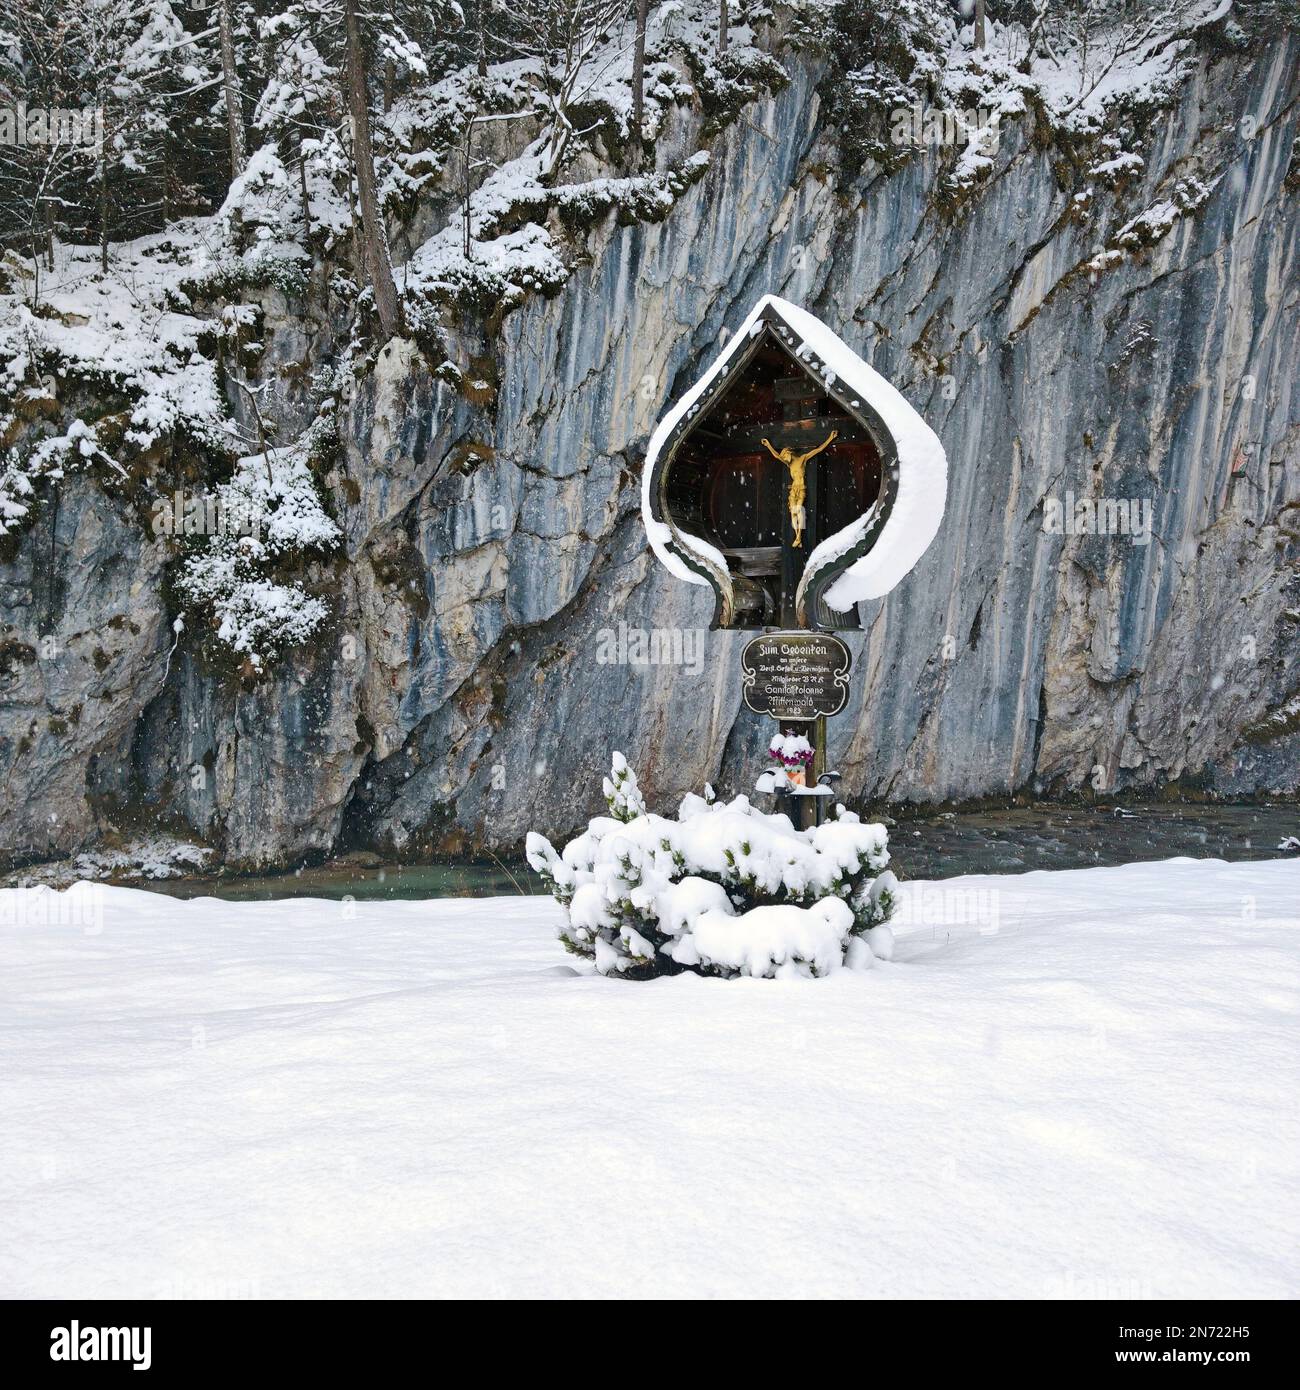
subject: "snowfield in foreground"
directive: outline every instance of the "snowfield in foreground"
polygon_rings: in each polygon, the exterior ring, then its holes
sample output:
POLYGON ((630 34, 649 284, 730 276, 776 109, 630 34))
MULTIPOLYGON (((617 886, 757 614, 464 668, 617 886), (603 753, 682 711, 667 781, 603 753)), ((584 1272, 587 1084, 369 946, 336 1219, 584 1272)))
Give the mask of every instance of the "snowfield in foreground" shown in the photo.
POLYGON ((685 976, 638 984, 575 973, 552 936, 562 914, 547 898, 343 905, 315 900, 236 905, 79 884, 60 900, 66 924, 40 924, 33 897, 0 892, 0 1296, 809 1296, 1292 1297, 1300 1292, 1300 1126, 1297 1122, 1300 862, 1174 862, 903 886, 938 925, 904 921, 894 962, 818 980, 730 982, 685 976))

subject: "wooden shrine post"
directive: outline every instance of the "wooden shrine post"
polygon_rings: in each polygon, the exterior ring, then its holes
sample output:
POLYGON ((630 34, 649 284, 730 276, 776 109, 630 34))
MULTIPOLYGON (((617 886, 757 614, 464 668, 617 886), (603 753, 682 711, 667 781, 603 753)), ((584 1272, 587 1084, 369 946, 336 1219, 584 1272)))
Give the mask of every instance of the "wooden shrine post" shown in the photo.
POLYGON ((814 755, 807 789, 790 792, 796 824, 803 829, 824 819, 825 806, 834 796, 818 792, 818 779, 825 770, 826 718, 842 711, 848 700, 851 654, 842 640, 830 633, 795 630, 764 634, 747 643, 741 658, 744 703, 752 710, 773 717, 782 733, 797 728, 812 744, 814 755))
MULTIPOLYGON (((810 793, 827 770, 826 721, 847 705, 850 652, 834 631, 861 627, 860 599, 881 597, 915 566, 938 531, 947 495, 947 465, 941 442, 920 415, 847 342, 807 310, 774 295, 764 295, 655 429, 646 448, 641 510, 650 547, 675 578, 713 591, 713 628, 755 632, 742 657, 745 705, 806 736, 813 751, 810 793), (925 504, 897 512, 902 477, 925 504), (823 543, 828 548, 813 573, 807 571, 811 555, 823 543), (867 557, 876 550, 890 557, 883 569, 867 557)), ((804 825, 820 818, 829 797, 788 794, 785 804, 804 825)))

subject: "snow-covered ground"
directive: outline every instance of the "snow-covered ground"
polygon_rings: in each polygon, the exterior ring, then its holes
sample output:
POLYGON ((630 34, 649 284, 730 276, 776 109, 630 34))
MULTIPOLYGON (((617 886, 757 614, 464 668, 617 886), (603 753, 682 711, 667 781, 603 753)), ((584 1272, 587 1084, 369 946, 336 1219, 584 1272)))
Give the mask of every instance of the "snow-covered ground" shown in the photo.
POLYGON ((686 975, 639 984, 575 973, 552 937, 561 913, 545 897, 385 904, 188 902, 99 884, 0 896, 0 1296, 540 1295, 553 1296, 1295 1296, 1300 1290, 1299 974, 1300 862, 1176 862, 909 885, 895 962, 819 980, 727 982, 686 975))

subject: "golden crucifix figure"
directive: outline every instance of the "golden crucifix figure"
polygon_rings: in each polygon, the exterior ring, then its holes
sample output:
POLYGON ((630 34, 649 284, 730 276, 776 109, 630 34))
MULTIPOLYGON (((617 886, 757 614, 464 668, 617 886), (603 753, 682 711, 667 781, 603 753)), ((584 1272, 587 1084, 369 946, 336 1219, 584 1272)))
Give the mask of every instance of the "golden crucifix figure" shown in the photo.
POLYGON ((806 480, 805 471, 808 461, 828 447, 837 437, 837 430, 832 430, 826 439, 813 448, 801 454, 796 454, 788 445, 777 451, 766 437, 761 442, 775 458, 789 469, 791 478, 787 499, 787 504, 792 527, 795 533, 791 546, 801 548, 805 520, 806 480))

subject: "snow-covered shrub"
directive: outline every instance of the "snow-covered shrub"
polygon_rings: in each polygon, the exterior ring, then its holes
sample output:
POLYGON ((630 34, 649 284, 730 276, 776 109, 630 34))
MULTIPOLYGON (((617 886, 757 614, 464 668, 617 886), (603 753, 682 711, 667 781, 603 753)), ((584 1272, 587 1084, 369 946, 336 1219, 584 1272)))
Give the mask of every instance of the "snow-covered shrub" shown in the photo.
POLYGON ((742 46, 716 57, 709 51, 691 50, 688 59, 698 66, 696 84, 710 131, 724 129, 748 103, 763 95, 779 91, 788 84, 789 78, 784 68, 770 54, 751 46, 742 46))
POLYGON ((177 595, 200 614, 201 626, 254 672, 261 671, 269 657, 312 636, 329 615, 325 603, 294 580, 281 579, 276 568, 298 558, 332 551, 341 537, 340 529, 324 508, 307 459, 314 433, 310 430, 293 445, 239 459, 232 479, 215 489, 222 514, 253 519, 253 534, 221 534, 206 538, 183 557, 176 580, 177 595))
POLYGON ((821 90, 838 136, 841 160, 853 172, 872 160, 888 170, 900 166, 912 153, 891 140, 891 112, 934 100, 955 36, 954 20, 947 0, 882 0, 869 7, 837 0, 808 7, 804 39, 825 50, 829 62, 821 90))
POLYGON ((626 823, 646 814, 646 807, 634 774, 621 753, 615 752, 612 759, 611 776, 603 780, 603 790, 611 816, 620 821, 626 823))
POLYGON ((889 870, 886 830, 838 807, 836 818, 807 831, 797 831, 787 816, 762 813, 744 795, 725 803, 690 794, 682 802, 675 820, 649 813, 626 760, 616 752, 605 789, 612 815, 598 817, 560 852, 536 831, 527 836, 527 858, 568 914, 559 936, 570 951, 594 960, 598 972, 640 979, 687 970, 710 975, 782 978, 800 975, 823 975, 844 966, 861 970, 892 951, 892 936, 885 925, 896 901, 897 881, 889 870))

